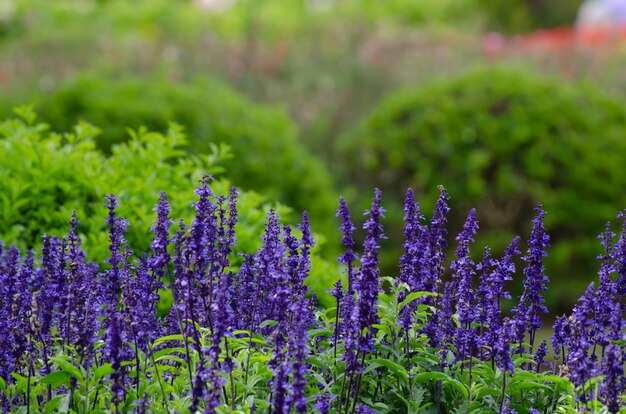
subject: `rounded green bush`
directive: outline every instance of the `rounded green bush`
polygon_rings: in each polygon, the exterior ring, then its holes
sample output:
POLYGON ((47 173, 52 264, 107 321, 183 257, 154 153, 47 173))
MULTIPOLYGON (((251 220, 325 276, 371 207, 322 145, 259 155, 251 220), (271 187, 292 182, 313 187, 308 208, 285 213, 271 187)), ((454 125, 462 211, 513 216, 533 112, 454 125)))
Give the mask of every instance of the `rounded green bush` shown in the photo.
POLYGON ((170 121, 181 125, 189 139, 187 153, 209 153, 211 146, 226 144, 231 148, 232 157, 221 162, 228 172, 229 179, 239 187, 260 193, 269 199, 282 202, 300 211, 308 209, 314 229, 335 230, 333 213, 336 207, 332 178, 324 164, 315 158, 298 142, 296 128, 283 111, 254 104, 217 81, 203 79, 188 83, 179 83, 160 77, 127 77, 115 80, 93 75, 81 75, 48 94, 22 95, 3 105, 5 114, 16 104, 32 101, 41 120, 60 130, 69 130, 82 119, 97 126, 102 130, 96 141, 99 148, 109 153, 113 144, 129 140, 128 129, 146 128, 151 131, 166 133, 170 121))
POLYGON ((497 0, 476 0, 475 7, 483 13, 487 29, 492 30, 499 30, 508 33, 518 33, 538 29, 574 25, 578 9, 584 0, 562 0, 558 1, 544 0, 511 0, 506 2, 497 0))
MULTIPOLYGON (((535 202, 543 202, 548 214, 546 220, 553 246, 548 253, 549 275, 555 282, 587 284, 583 278, 595 269, 594 256, 600 252, 600 246, 585 238, 586 234, 601 233, 606 219, 626 207, 626 110, 622 103, 602 94, 587 86, 573 85, 524 72, 495 68, 476 70, 456 78, 397 93, 385 101, 353 131, 339 140, 338 149, 347 178, 363 191, 377 185, 389 194, 399 194, 410 186, 434 199, 437 185, 444 185, 453 196, 453 222, 459 229, 469 208, 477 207, 481 228, 480 232, 494 248, 503 246, 515 234, 528 235, 535 202)), ((564 305, 572 301, 580 286, 551 290, 564 305)), ((389 204, 390 214, 400 215, 401 199, 389 204)))
MULTIPOLYGON (((157 214, 153 210, 161 191, 166 193, 172 208, 172 235, 178 227, 178 219, 184 219, 189 226, 193 215, 192 203, 196 200, 193 189, 203 174, 215 174, 216 179, 211 185, 216 194, 227 194, 232 183, 221 176, 227 147, 209 154, 188 155, 183 151, 188 142, 180 128, 172 124, 164 135, 143 130, 132 132, 128 142, 113 146, 108 156, 97 150, 94 139, 98 134, 98 128, 82 122, 64 134, 50 132, 48 127, 38 122, 34 114, 26 108, 16 110, 21 117, 0 122, 0 180, 3 184, 0 196, 0 240, 6 245, 15 244, 22 249, 39 248, 42 234, 62 236, 67 232, 69 220, 74 209, 81 224, 80 231, 84 247, 90 259, 101 264, 110 255, 104 198, 107 194, 114 193, 120 198, 119 214, 130 222, 126 236, 132 250, 139 254, 149 249, 152 236, 149 230, 157 214)), ((269 207, 276 208, 285 223, 298 224, 300 216, 285 205, 271 205, 264 196, 252 191, 242 191, 238 199, 239 221, 237 225, 238 243, 237 252, 254 253, 263 241, 258 235, 262 233, 269 207)), ((312 259, 318 268, 307 281, 318 295, 322 304, 331 305, 331 298, 325 292, 338 265, 335 261, 327 262, 319 257, 317 248, 312 259)), ((337 232, 330 236, 338 239, 341 235, 337 232)))

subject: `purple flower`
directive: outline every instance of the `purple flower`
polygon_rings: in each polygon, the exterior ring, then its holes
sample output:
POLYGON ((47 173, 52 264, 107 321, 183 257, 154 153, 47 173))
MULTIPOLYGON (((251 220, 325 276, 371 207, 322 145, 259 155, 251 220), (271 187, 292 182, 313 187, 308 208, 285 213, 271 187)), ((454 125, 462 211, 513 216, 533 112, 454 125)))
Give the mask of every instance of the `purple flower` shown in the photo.
POLYGON ((364 352, 368 352, 371 348, 371 341, 374 335, 374 330, 373 325, 378 323, 378 313, 377 309, 378 295, 380 291, 379 282, 378 254, 379 242, 384 236, 381 220, 384 216, 385 211, 381 206, 381 191, 376 189, 371 209, 364 214, 370 215, 363 226, 367 233, 364 243, 363 256, 361 259, 361 266, 356 285, 358 296, 357 308, 358 316, 358 331, 362 333, 359 342, 359 351, 364 352))
POLYGON ((108 217, 106 221, 109 226, 109 243, 110 257, 104 261, 110 265, 110 269, 99 275, 101 292, 101 300, 102 306, 101 311, 107 316, 104 321, 105 327, 108 327, 108 322, 112 319, 112 315, 117 312, 119 301, 119 293, 124 279, 128 277, 126 258, 128 251, 124 251, 125 242, 124 235, 127 228, 128 222, 115 214, 119 199, 114 194, 105 197, 106 201, 105 205, 108 210, 108 217))
MULTIPOLYGON (((400 259, 400 275, 396 283, 405 283, 409 288, 411 292, 423 291, 427 289, 428 281, 427 269, 428 265, 427 260, 427 248, 425 235, 427 232, 427 227, 419 223, 424 218, 419 209, 419 205, 415 202, 412 188, 408 188, 406 195, 404 209, 405 214, 404 216, 405 224, 404 235, 405 239, 404 244, 404 252, 400 259)), ((426 299, 421 301, 412 303, 402 309, 400 317, 400 324, 407 329, 413 323, 412 314, 419 303, 425 303, 426 299)), ((398 299, 399 303, 406 298, 407 291, 402 290, 398 299)))
POLYGON ((467 352, 470 352, 469 348, 474 341, 474 328, 470 326, 475 321, 474 296, 472 285, 472 278, 475 273, 474 268, 474 263, 471 258, 469 247, 478 228, 478 224, 476 220, 476 211, 472 208, 466 220, 463 231, 457 236, 458 246, 456 252, 456 259, 451 263, 452 275, 452 287, 457 293, 456 313, 458 314, 460 327, 457 331, 458 332, 456 340, 458 354, 462 359, 467 352))
POLYGON ((546 340, 543 340, 540 344, 536 351, 534 356, 533 359, 536 364, 536 368, 537 372, 539 372, 542 366, 545 365, 545 359, 548 353, 548 350, 546 340))
POLYGON ((618 276, 615 284, 617 293, 620 295, 626 294, 626 210, 625 210, 617 215, 617 217, 622 219, 622 229, 618 241, 615 246, 614 251, 615 260, 614 261, 615 271, 617 272, 618 276))
POLYGON ((324 393, 322 394, 318 394, 316 404, 315 402, 315 407, 319 414, 329 414, 332 402, 334 398, 332 394, 328 393, 324 393))
POLYGON ((506 318, 502 322, 498 335, 498 338, 495 345, 495 358, 497 367, 504 372, 508 371, 512 373, 514 372, 514 365, 511 356, 511 350, 510 346, 511 342, 514 337, 513 332, 513 328, 514 322, 506 318))
POLYGON ((152 226, 150 230, 154 235, 151 245, 152 254, 149 259, 149 269, 154 275, 156 279, 160 279, 164 277, 169 269, 170 256, 167 250, 170 242, 169 235, 169 229, 171 222, 169 215, 171 210, 165 193, 161 191, 158 204, 153 208, 157 213, 157 219, 152 226))
POLYGON ((257 282, 256 271, 254 267, 255 255, 244 255, 244 260, 235 279, 235 297, 232 302, 233 306, 233 312, 236 316, 233 320, 236 324, 235 328, 244 329, 254 333, 259 322, 257 312, 259 304, 259 283, 257 282))
POLYGON ((533 220, 532 228, 528 245, 528 254, 522 258, 527 264, 523 272, 525 276, 524 285, 524 291, 519 301, 525 304, 523 316, 519 305, 516 309, 516 321, 519 326, 524 326, 530 335, 530 343, 531 351, 533 346, 536 332, 542 325, 541 313, 549 312, 544 304, 545 300, 542 296, 542 292, 548 289, 545 284, 550 281, 545 275, 543 259, 547 255, 546 250, 549 246, 549 237, 545 230, 544 223, 545 213, 540 202, 535 209, 537 214, 533 220))
POLYGON ((376 414, 376 411, 364 404, 359 404, 356 410, 356 413, 359 414, 376 414))
POLYGON ((353 251, 355 244, 352 235, 356 228, 355 228, 350 219, 350 212, 343 197, 340 197, 340 206, 337 212, 337 217, 341 217, 341 225, 339 229, 343 232, 342 242, 346 249, 346 252, 339 256, 339 262, 347 266, 346 272, 348 277, 348 284, 347 291, 350 296, 354 293, 355 273, 354 262, 358 259, 358 255, 353 251))
POLYGON ((156 310, 160 297, 158 290, 163 286, 161 282, 152 275, 149 271, 149 266, 146 258, 144 256, 141 260, 139 265, 136 270, 134 278, 128 278, 128 284, 123 288, 124 311, 126 314, 126 319, 131 323, 125 328, 129 329, 129 336, 137 346, 146 353, 150 344, 162 335, 162 329, 161 322, 157 317, 156 310))
POLYGON ((216 266, 218 262, 217 258, 216 243, 218 235, 218 227, 215 204, 210 200, 216 196, 208 185, 213 178, 207 175, 200 180, 200 186, 194 191, 198 199, 194 204, 195 216, 190 231, 188 243, 190 269, 193 276, 199 298, 198 303, 203 306, 196 308, 196 320, 203 326, 210 326, 210 307, 214 293, 214 275, 209 270, 209 266, 216 266))
POLYGON ((291 392, 287 400, 287 406, 291 407, 295 406, 296 412, 303 413, 307 411, 307 404, 305 390, 307 383, 306 376, 308 372, 308 368, 305 360, 308 356, 307 338, 308 339, 307 329, 309 326, 308 310, 307 302, 303 297, 291 306, 292 319, 289 330, 288 352, 292 360, 292 383, 291 392))
POLYGON ((104 352, 105 360, 111 364, 113 371, 110 375, 111 383, 112 403, 115 405, 117 413, 120 404, 124 401, 125 396, 124 381, 125 374, 122 364, 125 358, 125 352, 124 348, 125 340, 117 315, 112 315, 111 319, 108 326, 108 333, 104 352))
POLYGON ((623 352, 615 343, 610 343, 605 349, 600 373, 604 376, 604 380, 601 385, 600 390, 600 394, 603 401, 611 413, 616 413, 620 411, 620 404, 621 396, 625 388, 624 377, 623 352))
MULTIPOLYGON (((70 229, 66 237, 67 253, 65 259, 68 263, 66 272, 68 283, 67 303, 65 319, 66 323, 66 341, 77 346, 82 358, 91 357, 98 327, 98 319, 94 317, 97 313, 96 298, 96 283, 97 264, 85 262, 85 255, 81 248, 81 241, 77 234, 77 228, 80 224, 74 210, 70 222, 70 229)), ((82 361, 89 366, 89 360, 82 361)))
MULTIPOLYGON (((447 203, 449 199, 448 193, 443 186, 439 186, 440 194, 430 224, 430 228, 428 232, 427 249, 429 255, 428 262, 428 281, 424 286, 424 290, 432 292, 440 292, 444 267, 444 263, 446 255, 445 251, 447 246, 446 238, 447 234, 446 226, 447 222, 447 214, 450 210, 447 203)), ((431 347, 439 347, 443 333, 440 328, 440 319, 445 319, 437 309, 430 317, 424 330, 429 339, 431 347)), ((435 308, 440 308, 439 303, 435 303, 435 308)))
POLYGON ((350 212, 344 199, 340 197, 340 206, 337 212, 337 217, 341 217, 341 225, 339 229, 343 232, 342 241, 347 251, 339 256, 339 262, 347 266, 346 270, 348 283, 347 289, 339 304, 339 315, 342 321, 334 329, 341 329, 335 336, 340 336, 344 339, 345 345, 345 350, 343 354, 343 358, 346 363, 346 371, 351 371, 356 368, 357 358, 356 353, 358 326, 358 314, 356 306, 355 294, 354 290, 356 286, 356 267, 354 262, 358 259, 358 256, 353 250, 355 244, 352 235, 356 228, 352 223, 350 217, 350 212))
POLYGON ((12 382, 11 372, 17 372, 20 364, 21 353, 25 344, 25 334, 23 325, 20 320, 20 313, 26 311, 26 309, 19 309, 20 297, 25 294, 21 292, 19 275, 20 271, 20 264, 19 266, 20 255, 19 251, 15 246, 11 246, 6 257, 6 266, 0 269, 0 332, 3 332, 0 336, 0 377, 6 381, 12 382))

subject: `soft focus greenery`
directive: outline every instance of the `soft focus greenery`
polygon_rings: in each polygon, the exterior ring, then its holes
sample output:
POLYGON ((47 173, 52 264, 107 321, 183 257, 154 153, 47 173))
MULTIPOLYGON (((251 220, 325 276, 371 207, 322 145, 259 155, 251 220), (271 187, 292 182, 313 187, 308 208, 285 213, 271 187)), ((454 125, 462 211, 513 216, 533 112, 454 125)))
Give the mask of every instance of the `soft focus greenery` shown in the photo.
MULTIPOLYGON (((298 144, 295 126, 281 111, 253 104, 220 83, 207 79, 190 83, 181 83, 158 77, 132 77, 116 80, 84 75, 57 89, 54 93, 29 96, 35 106, 42 120, 60 130, 66 131, 82 119, 100 127, 101 132, 96 139, 98 146, 108 152, 113 144, 128 141, 128 128, 135 129, 145 127, 152 131, 165 133, 171 121, 181 125, 189 138, 189 145, 185 146, 189 154, 209 154, 213 146, 227 144, 233 155, 222 159, 220 164, 228 170, 228 177, 238 187, 260 193, 269 199, 280 201, 301 211, 308 210, 315 229, 332 230, 336 227, 331 217, 337 203, 332 195, 335 191, 332 178, 323 164, 308 153, 298 144)), ((12 103, 4 103, 5 111, 12 103)))
MULTIPOLYGON (((432 194, 438 185, 444 185, 453 195, 453 228, 460 228, 467 211, 474 206, 478 210, 481 236, 488 245, 502 247, 516 234, 526 235, 535 203, 542 201, 547 213, 546 223, 553 242, 548 259, 550 279, 560 287, 587 284, 586 279, 595 269, 594 257, 600 252, 599 245, 584 235, 600 233, 607 218, 614 217, 626 204, 626 193, 617 189, 626 188, 626 177, 623 173, 626 150, 626 110, 621 103, 587 86, 575 86, 523 72, 500 69, 482 69, 457 78, 444 80, 425 87, 399 92, 385 101, 353 131, 342 138, 338 145, 346 177, 362 191, 377 185, 389 195, 400 194, 410 185, 420 194, 432 194)), ((568 301, 568 289, 551 289, 561 305, 568 301)), ((395 205, 388 204, 392 215, 400 216, 401 200, 396 198, 395 205)))
POLYGON ((508 33, 516 33, 542 28, 547 28, 572 25, 576 18, 577 10, 584 0, 561 0, 557 1, 549 0, 511 0, 507 1, 493 0, 477 0, 478 8, 486 15, 486 28, 493 30, 501 30, 508 33))
MULTIPOLYGON (((104 196, 114 192, 120 199, 119 214, 131 222, 126 235, 132 250, 145 252, 149 246, 149 229, 155 217, 152 207, 156 204, 159 191, 166 191, 172 207, 172 217, 183 219, 189 224, 193 211, 190 207, 195 198, 192 190, 199 179, 206 173, 219 174, 224 171, 223 162, 232 156, 227 146, 215 147, 210 154, 186 154, 183 149, 188 141, 178 126, 172 124, 165 135, 141 130, 131 133, 132 137, 127 143, 114 145, 109 157, 97 150, 94 139, 98 133, 97 128, 82 122, 69 133, 54 133, 36 120, 34 113, 27 108, 19 108, 20 118, 5 120, 0 125, 0 181, 4 183, 0 201, 0 239, 9 244, 14 243, 22 248, 39 247, 42 234, 61 236, 66 232, 69 219, 74 209, 82 225, 81 230, 85 249, 91 259, 100 262, 109 256, 104 196)), ((266 213, 270 207, 265 198, 257 193, 243 191, 238 203, 240 213, 237 231, 241 237, 238 248, 241 252, 255 252, 261 243, 260 235, 264 226, 266 213)), ((322 304, 328 304, 326 290, 336 264, 326 262, 315 256, 316 270, 308 282, 321 299, 322 304)), ((287 222, 300 222, 299 217, 284 205, 274 206, 287 222)), ((216 193, 227 193, 231 183, 225 179, 217 179, 212 186, 216 193)), ((317 236, 318 244, 323 244, 323 238, 317 236)))

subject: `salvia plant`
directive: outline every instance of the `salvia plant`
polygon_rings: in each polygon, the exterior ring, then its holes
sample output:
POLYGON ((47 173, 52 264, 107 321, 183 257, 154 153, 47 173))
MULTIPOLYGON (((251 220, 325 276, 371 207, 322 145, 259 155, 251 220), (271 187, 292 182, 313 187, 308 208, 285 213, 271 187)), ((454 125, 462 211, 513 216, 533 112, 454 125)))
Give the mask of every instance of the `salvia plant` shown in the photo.
POLYGON ((406 192, 404 246, 396 278, 380 275, 378 252, 384 237, 382 195, 377 189, 364 223, 364 243, 358 247, 353 234, 356 229, 345 200, 341 198, 337 214, 344 250, 338 260, 346 271, 330 290, 335 300, 335 308, 320 309, 305 282, 311 269, 311 248, 315 246, 306 212, 297 228, 281 224, 277 211, 269 210, 260 249, 235 257, 238 191, 234 188, 226 195, 214 194, 208 175, 197 187, 193 222, 173 222, 165 193, 157 199, 150 251, 137 255, 124 239, 129 223, 117 214, 119 200, 113 194, 106 198, 109 258, 100 266, 88 260, 80 247, 79 218, 72 214, 65 237, 43 236, 40 253, 2 246, 0 260, 0 405, 5 413, 147 413, 464 413, 540 413, 617 412, 625 405, 624 348, 624 313, 626 289, 626 212, 618 215, 623 227, 616 235, 609 224, 600 236, 599 279, 586 290, 571 314, 556 318, 553 336, 547 341, 541 331, 547 312, 543 298, 548 282, 543 263, 551 242, 544 226, 544 211, 539 203, 525 250, 517 236, 499 258, 487 248, 478 258, 470 252, 479 227, 473 209, 452 245, 455 257, 448 259, 448 195, 443 187, 430 221, 421 211, 412 191, 406 192), (162 290, 170 290, 175 302, 166 316, 156 312, 162 290), (523 282, 523 294, 514 302, 506 286, 519 274, 523 282))

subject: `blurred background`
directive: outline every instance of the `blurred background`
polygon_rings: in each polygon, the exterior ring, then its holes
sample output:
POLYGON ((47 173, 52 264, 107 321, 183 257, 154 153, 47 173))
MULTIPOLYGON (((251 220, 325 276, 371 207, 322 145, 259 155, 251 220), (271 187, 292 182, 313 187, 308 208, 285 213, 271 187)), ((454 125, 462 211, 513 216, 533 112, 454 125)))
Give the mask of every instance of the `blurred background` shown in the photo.
MULTIPOLYGON (((148 232, 152 206, 160 190, 184 191, 204 168, 248 192, 242 208, 250 234, 262 224, 264 205, 279 203, 286 220, 296 223, 303 209, 310 213, 314 230, 319 234, 317 289, 321 295, 335 276, 339 236, 335 214, 339 194, 346 196, 359 228, 374 187, 382 188, 388 215, 382 257, 385 274, 395 275, 402 242, 402 200, 407 187, 412 186, 428 218, 441 184, 452 194, 451 243, 469 209, 476 206, 481 227, 475 248, 477 259, 486 243, 498 254, 516 234, 528 237, 535 204, 543 201, 553 245, 545 262, 551 282, 547 303, 554 312, 566 311, 595 276, 601 251, 597 236, 610 219, 618 232, 617 213, 626 207, 626 30, 626 0, 440 0, 54 0, 0 0, 0 114, 2 118, 21 117, 23 124, 0 127, 0 152, 0 232, 6 242, 34 247, 43 232, 60 232, 76 203, 99 206, 85 209, 85 232, 101 227, 101 196, 113 190, 145 192, 124 212, 135 225, 128 239, 139 247, 148 232), (143 142, 158 142, 148 152, 124 146, 141 127, 170 136, 169 140, 142 132, 143 142), (15 116, 14 107, 31 103, 36 115, 23 109, 15 116), (186 158, 199 156, 205 161, 188 164, 186 158), (180 142, 170 137, 177 133, 188 136, 180 142), (85 137, 91 142, 87 149, 78 142, 85 137)), ((105 257, 104 238, 86 240, 96 258, 105 257)), ((188 195, 176 198, 182 207, 193 198, 190 189, 188 195)), ((520 291, 521 279, 510 289, 520 291)))

